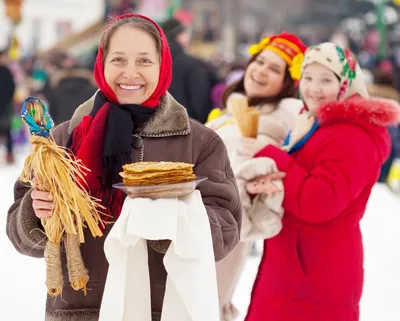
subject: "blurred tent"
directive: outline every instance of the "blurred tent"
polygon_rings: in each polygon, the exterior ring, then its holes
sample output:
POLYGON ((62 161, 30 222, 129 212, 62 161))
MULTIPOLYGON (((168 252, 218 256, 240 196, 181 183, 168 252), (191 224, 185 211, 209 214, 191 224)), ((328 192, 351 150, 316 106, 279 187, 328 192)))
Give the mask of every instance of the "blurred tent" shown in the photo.
POLYGON ((54 51, 59 50, 67 50, 75 56, 79 57, 93 51, 94 48, 96 48, 100 40, 101 34, 101 30, 104 22, 103 17, 97 21, 91 25, 90 25, 81 31, 73 33, 68 36, 49 48, 40 52, 38 56, 44 56, 54 51))

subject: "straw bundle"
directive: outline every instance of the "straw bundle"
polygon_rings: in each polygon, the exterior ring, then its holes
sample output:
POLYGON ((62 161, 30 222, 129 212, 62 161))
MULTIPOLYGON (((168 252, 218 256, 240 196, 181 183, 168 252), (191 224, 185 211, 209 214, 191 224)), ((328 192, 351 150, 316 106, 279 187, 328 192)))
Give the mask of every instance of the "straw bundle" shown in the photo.
POLYGON ((258 133, 258 127, 260 115, 260 112, 249 106, 247 97, 240 95, 233 95, 229 100, 229 108, 238 127, 243 137, 256 138, 258 133))
POLYGON ((99 205, 98 201, 89 195, 85 188, 85 182, 84 175, 88 170, 84 165, 65 149, 57 145, 49 134, 49 130, 53 124, 45 106, 40 100, 30 97, 24 104, 22 116, 30 128, 31 132, 30 142, 32 143, 32 151, 25 161, 24 168, 20 176, 22 182, 32 182, 33 175, 37 180, 39 190, 49 192, 53 197, 53 203, 52 216, 40 219, 48 239, 45 249, 45 258, 47 266, 46 285, 51 296, 59 296, 62 292, 62 276, 60 246, 60 242, 64 240, 67 256, 67 263, 71 286, 76 290, 83 289, 86 295, 86 285, 89 278, 82 259, 79 245, 85 241, 83 228, 88 227, 94 237, 103 235, 99 225, 103 224, 98 211, 103 207, 99 205))

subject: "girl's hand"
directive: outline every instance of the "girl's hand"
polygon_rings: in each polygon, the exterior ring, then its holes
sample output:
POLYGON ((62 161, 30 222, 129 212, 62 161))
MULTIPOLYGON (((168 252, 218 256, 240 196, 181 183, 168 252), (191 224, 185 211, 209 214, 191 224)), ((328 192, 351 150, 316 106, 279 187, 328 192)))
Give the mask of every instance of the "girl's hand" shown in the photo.
POLYGON ((286 173, 282 172, 275 172, 277 173, 273 173, 263 176, 259 177, 253 180, 246 183, 245 187, 248 193, 251 194, 264 194, 269 195, 269 196, 282 191, 280 188, 276 187, 273 183, 274 180, 279 180, 283 179, 286 175, 286 173))

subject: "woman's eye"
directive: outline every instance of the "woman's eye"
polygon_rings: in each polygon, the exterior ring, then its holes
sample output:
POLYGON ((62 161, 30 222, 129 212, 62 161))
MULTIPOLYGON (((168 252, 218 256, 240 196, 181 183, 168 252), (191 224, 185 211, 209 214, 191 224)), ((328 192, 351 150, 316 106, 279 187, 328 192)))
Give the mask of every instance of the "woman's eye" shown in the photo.
POLYGON ((326 79, 326 78, 321 81, 324 83, 329 83, 332 81, 330 79, 326 79))
POLYGON ((145 58, 143 58, 138 61, 142 64, 151 64, 152 63, 149 59, 145 58))
POLYGON ((261 60, 257 59, 255 61, 258 65, 262 65, 265 63, 261 60))
POLYGON ((124 59, 119 57, 115 58, 110 62, 119 63, 123 63, 124 61, 124 59))

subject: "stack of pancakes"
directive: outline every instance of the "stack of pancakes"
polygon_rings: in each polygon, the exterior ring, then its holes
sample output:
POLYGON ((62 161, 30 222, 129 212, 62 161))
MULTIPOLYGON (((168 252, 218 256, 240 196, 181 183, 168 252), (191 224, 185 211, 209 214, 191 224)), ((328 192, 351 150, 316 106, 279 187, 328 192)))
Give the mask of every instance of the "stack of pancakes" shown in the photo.
POLYGON ((175 162, 138 162, 136 163, 128 164, 123 166, 123 172, 119 173, 123 180, 123 184, 126 186, 143 186, 166 185, 181 183, 195 180, 196 177, 193 172, 194 165, 185 163, 175 162))

